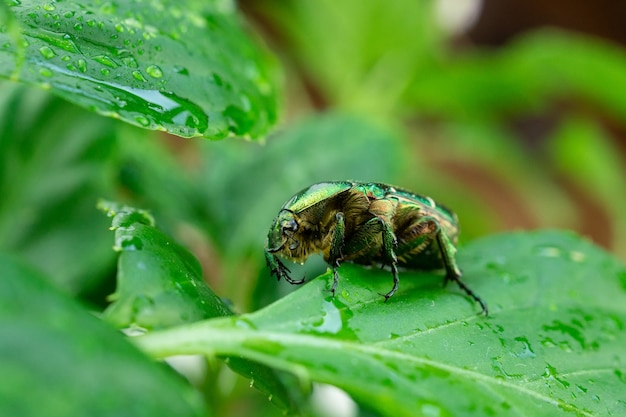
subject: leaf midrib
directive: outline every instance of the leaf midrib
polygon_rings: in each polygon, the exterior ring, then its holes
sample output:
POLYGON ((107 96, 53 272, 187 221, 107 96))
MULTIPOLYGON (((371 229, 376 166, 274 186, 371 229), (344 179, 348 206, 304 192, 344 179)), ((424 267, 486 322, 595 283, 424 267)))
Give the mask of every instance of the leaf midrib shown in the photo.
MULTIPOLYGON (((275 343, 295 349, 311 350, 317 347, 340 351, 353 350, 379 363, 382 357, 398 363, 428 366, 471 381, 479 383, 490 388, 503 387, 525 395, 533 399, 567 411, 575 411, 578 415, 593 417, 593 414, 508 380, 487 375, 430 359, 385 348, 378 345, 366 345, 353 342, 312 335, 287 333, 259 330, 229 328, 213 324, 229 319, 212 320, 191 325, 148 334, 134 339, 143 350, 156 357, 164 357, 179 354, 230 355, 241 355, 244 351, 253 353, 250 358, 291 372, 302 373, 302 365, 293 363, 289 358, 285 358, 247 346, 251 341, 275 343)), ((336 375, 333 380, 325 381, 340 386, 341 375, 336 375)), ((405 380, 406 376, 396 372, 396 376, 405 380)), ((308 373, 315 373, 317 370, 306 368, 308 373)), ((604 368, 596 371, 606 371, 604 368)), ((589 368, 586 372, 593 372, 589 368)))

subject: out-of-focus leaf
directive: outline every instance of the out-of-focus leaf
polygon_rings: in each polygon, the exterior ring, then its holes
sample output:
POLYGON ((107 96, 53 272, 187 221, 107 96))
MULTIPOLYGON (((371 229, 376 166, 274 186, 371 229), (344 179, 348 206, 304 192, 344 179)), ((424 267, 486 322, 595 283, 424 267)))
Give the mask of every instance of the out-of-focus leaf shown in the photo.
POLYGON ((312 80, 315 88, 321 90, 325 99, 354 110, 364 111, 377 117, 384 116, 397 106, 399 97, 403 95, 416 74, 429 69, 436 61, 446 39, 436 22, 433 2, 421 0, 410 1, 400 0, 371 0, 366 4, 358 0, 321 0, 313 2, 285 0, 252 1, 250 6, 270 20, 281 32, 283 45, 296 60, 304 78, 312 80))
POLYGON ((200 396, 173 372, 162 365, 150 361, 133 347, 122 335, 105 325, 72 300, 57 290, 42 276, 5 255, 0 253, 0 361, 0 415, 25 417, 38 416, 60 417, 86 415, 95 417, 116 416, 140 417, 171 416, 208 416, 200 396))
POLYGON ((457 252, 464 281, 490 304, 490 317, 479 316, 477 305, 453 287, 441 288, 442 275, 403 271, 398 292, 385 303, 380 295, 391 287, 390 271, 370 270, 350 264, 341 265, 341 279, 334 299, 327 291, 332 283, 331 271, 264 309, 235 318, 211 320, 151 334, 135 339, 144 350, 157 357, 190 352, 243 356, 315 380, 337 385, 380 413, 389 416, 482 416, 486 415, 581 416, 622 415, 626 409, 626 283, 626 267, 610 255, 572 233, 547 231, 498 235, 474 241, 457 252))
POLYGON ((406 96, 410 104, 424 112, 442 117, 456 117, 470 120, 477 117, 491 119, 522 111, 538 110, 563 97, 584 98, 601 106, 606 112, 624 120, 626 116, 626 73, 626 53, 617 47, 605 42, 554 30, 532 32, 504 49, 493 52, 476 52, 461 56, 454 60, 435 66, 429 71, 417 74, 406 96))
POLYGON ((79 105, 145 128, 164 130, 183 137, 198 136, 221 138, 231 134, 253 137, 263 136, 277 119, 277 100, 270 60, 250 39, 241 27, 234 3, 228 0, 199 1, 135 0, 114 3, 96 0, 79 2, 54 2, 34 0, 12 2, 9 8, 14 18, 7 23, 0 23, 0 76, 42 86, 79 105), (21 32, 21 38, 16 36, 17 26, 21 32))
POLYGON ((112 268, 114 260, 110 250, 110 238, 106 231, 107 223, 95 210, 96 199, 113 194, 111 162, 114 158, 116 122, 90 113, 43 92, 4 82, 0 86, 0 246, 2 250, 18 253, 68 291, 75 293, 86 291, 99 283, 108 269, 112 268))

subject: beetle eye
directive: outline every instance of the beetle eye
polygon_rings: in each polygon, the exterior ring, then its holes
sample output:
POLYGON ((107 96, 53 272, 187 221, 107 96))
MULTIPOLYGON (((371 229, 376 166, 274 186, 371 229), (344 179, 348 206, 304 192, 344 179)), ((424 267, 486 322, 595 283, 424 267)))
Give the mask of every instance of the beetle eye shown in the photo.
POLYGON ((283 223, 282 230, 283 234, 290 234, 298 230, 298 223, 294 220, 293 219, 283 223))

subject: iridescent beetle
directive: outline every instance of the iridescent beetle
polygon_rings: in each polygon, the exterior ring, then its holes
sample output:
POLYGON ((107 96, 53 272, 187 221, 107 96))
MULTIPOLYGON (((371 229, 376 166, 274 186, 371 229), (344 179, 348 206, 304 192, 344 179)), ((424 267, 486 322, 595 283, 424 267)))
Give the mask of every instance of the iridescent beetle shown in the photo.
POLYGON ((456 245, 459 229, 457 216, 450 210, 434 202, 431 198, 422 196, 381 183, 363 183, 344 181, 316 183, 296 194, 282 206, 269 231, 265 255, 272 274, 292 284, 302 284, 305 279, 293 280, 289 275, 289 270, 276 255, 301 263, 314 253, 322 253, 325 261, 333 268, 334 278, 331 291, 334 295, 339 280, 338 271, 341 262, 347 261, 365 265, 380 264, 390 266, 393 276, 393 287, 384 296, 386 301, 397 291, 399 283, 398 267, 427 270, 446 268, 445 282, 454 281, 470 297, 479 304, 486 316, 488 309, 486 303, 461 281, 461 273, 455 261, 456 245))

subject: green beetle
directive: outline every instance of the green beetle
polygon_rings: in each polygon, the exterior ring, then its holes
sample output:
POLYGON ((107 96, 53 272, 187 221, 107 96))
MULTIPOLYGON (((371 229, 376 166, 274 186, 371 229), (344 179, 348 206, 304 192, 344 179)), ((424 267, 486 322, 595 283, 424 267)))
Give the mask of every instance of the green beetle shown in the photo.
POLYGON ((458 217, 449 209, 436 203, 429 197, 422 196, 381 183, 362 183, 346 181, 316 183, 296 194, 282 206, 269 231, 265 254, 267 263, 273 275, 292 284, 302 284, 305 279, 293 280, 289 275, 289 270, 276 255, 301 263, 314 253, 322 253, 325 261, 333 268, 334 278, 331 291, 334 295, 338 282, 338 267, 345 261, 366 265, 379 264, 390 266, 393 276, 393 288, 384 295, 386 301, 397 291, 399 282, 398 267, 427 270, 446 268, 445 282, 454 281, 467 295, 480 304, 483 312, 488 313, 487 304, 461 281, 461 273, 455 261, 456 243, 459 232, 458 217))

